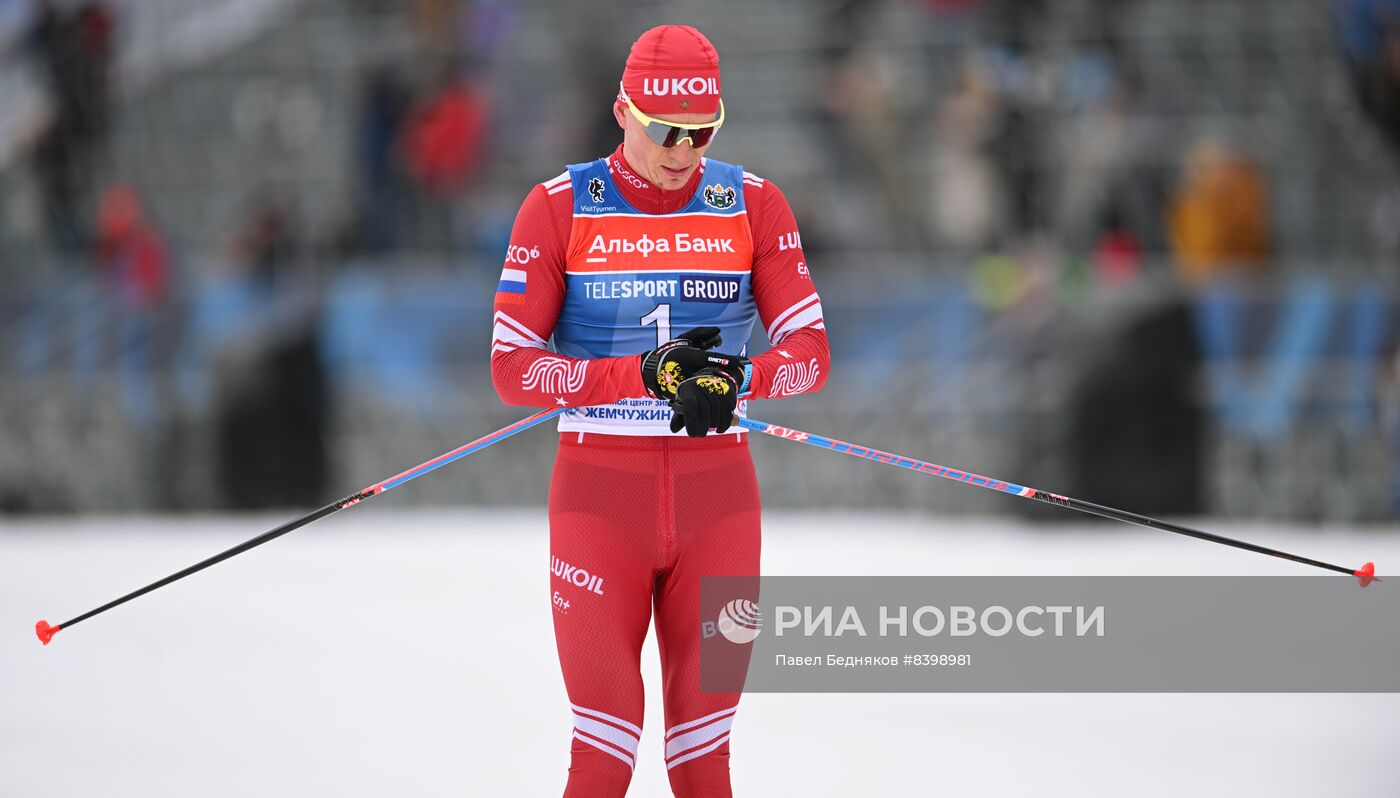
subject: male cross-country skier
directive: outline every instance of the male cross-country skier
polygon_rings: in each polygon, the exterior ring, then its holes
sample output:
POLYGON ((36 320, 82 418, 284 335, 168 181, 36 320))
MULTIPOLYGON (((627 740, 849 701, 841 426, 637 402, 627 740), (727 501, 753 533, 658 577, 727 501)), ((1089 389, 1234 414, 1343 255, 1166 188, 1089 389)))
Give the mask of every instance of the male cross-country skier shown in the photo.
POLYGON ((506 404, 570 409, 559 418, 560 438, 549 493, 551 592, 556 643, 572 712, 571 766, 564 795, 587 798, 624 796, 631 778, 644 716, 640 655, 654 605, 663 677, 666 765, 675 796, 730 796, 728 737, 740 694, 700 691, 699 587, 702 575, 758 576, 760 560, 760 499, 745 434, 730 423, 747 401, 819 391, 828 375, 829 353, 822 312, 789 205, 778 187, 740 167, 704 157, 724 119, 718 54, 708 39, 692 26, 666 25, 647 30, 632 46, 612 109, 624 141, 608 156, 574 166, 531 189, 518 214, 494 304, 491 369, 494 386, 506 404), (744 356, 754 320, 760 319, 773 348, 751 360, 744 356))

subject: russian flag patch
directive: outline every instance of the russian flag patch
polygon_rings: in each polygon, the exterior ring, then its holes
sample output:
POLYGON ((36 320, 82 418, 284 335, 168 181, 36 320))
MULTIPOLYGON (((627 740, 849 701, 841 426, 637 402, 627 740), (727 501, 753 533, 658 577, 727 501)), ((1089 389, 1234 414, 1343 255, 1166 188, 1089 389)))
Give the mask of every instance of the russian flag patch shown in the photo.
POLYGON ((504 268, 496 293, 496 301, 509 304, 522 304, 525 300, 527 275, 524 270, 518 269, 504 268))

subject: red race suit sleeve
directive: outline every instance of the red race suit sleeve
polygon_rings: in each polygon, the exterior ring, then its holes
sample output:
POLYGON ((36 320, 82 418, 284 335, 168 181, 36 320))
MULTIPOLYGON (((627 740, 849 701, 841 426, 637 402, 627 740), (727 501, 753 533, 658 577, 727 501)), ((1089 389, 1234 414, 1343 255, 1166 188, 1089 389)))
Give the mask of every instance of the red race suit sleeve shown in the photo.
POLYGON ((508 405, 547 407, 601 405, 647 395, 640 374, 641 355, 591 359, 572 358, 551 351, 548 345, 565 296, 565 255, 572 218, 572 196, 567 173, 537 186, 527 196, 515 220, 500 283, 495 295, 490 363, 492 382, 500 398, 508 405))
POLYGON ((827 379, 830 363, 830 353, 820 300, 803 253, 795 219, 786 198, 775 184, 745 172, 745 203, 749 211, 754 243, 754 259, 751 284, 760 319, 773 346, 770 350, 752 359, 753 373, 747 396, 753 399, 776 398, 819 391, 827 379))

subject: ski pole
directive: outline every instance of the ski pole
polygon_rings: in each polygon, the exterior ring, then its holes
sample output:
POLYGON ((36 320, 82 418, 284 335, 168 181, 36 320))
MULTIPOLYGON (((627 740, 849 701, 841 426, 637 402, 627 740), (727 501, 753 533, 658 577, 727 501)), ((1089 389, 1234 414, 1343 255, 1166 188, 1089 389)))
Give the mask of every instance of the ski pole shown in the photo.
POLYGON ((51 625, 42 619, 36 623, 36 633, 43 644, 47 646, 54 634, 133 599, 254 548, 341 510, 350 507, 539 424, 564 412, 566 407, 544 410, 350 495, 264 533, 58 625, 51 625))
POLYGON ((1272 556, 1315 567, 1355 576, 1362 588, 1379 579, 1375 577, 1374 563, 1368 562, 1356 569, 1332 564, 1129 512, 1014 484, 910 457, 890 453, 751 419, 735 417, 734 424, 749 430, 911 470, 921 473, 1035 500, 1111 519, 1162 530, 1272 556))

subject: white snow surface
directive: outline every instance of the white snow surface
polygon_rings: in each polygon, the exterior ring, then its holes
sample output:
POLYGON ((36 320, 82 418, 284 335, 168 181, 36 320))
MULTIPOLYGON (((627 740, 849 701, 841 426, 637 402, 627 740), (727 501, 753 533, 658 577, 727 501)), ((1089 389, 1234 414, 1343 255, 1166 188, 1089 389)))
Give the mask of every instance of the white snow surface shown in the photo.
MULTIPOLYGON (((40 647, 32 628, 39 617, 57 623, 277 525, 295 515, 0 520, 0 797, 19 798, 110 796, 552 796, 563 792, 572 724, 553 642, 544 509, 411 511, 390 507, 355 507, 58 634, 50 646, 40 647)), ((1030 795, 1108 796, 1396 794, 1400 773, 1400 695, 1306 694, 747 694, 741 702, 731 741, 732 779, 738 796, 1030 795)), ((1291 574, 1301 566, 1169 534, 1122 525, 1026 526, 1015 522, 848 512, 814 514, 768 512, 764 521, 763 569, 767 574, 1291 574)), ((1307 529, 1201 521, 1208 529, 1330 561, 1400 563, 1397 530, 1307 529)), ((670 796, 662 759, 659 668, 653 636, 643 654, 648 713, 630 796, 670 796)))

